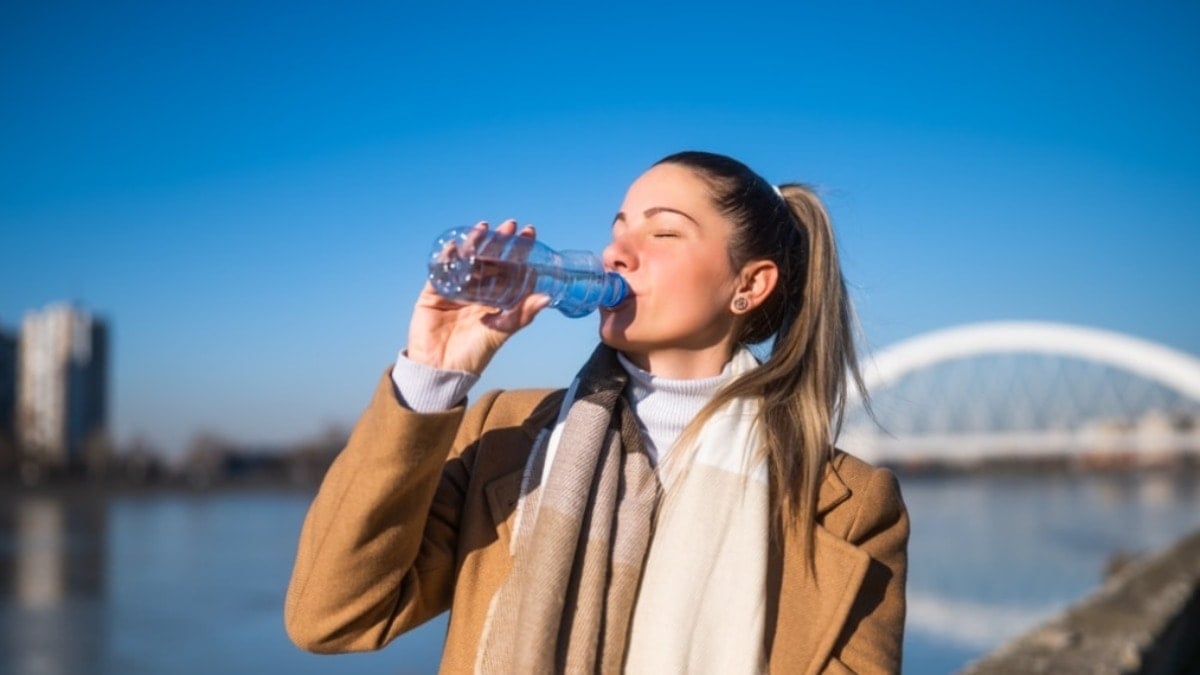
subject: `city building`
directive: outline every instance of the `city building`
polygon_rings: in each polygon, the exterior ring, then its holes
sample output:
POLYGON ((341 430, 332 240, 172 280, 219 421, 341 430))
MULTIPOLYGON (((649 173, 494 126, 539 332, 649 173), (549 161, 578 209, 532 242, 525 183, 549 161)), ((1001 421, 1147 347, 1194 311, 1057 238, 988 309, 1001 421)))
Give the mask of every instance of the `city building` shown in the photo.
POLYGON ((83 466, 87 462, 89 452, 102 446, 107 424, 108 352, 107 326, 104 321, 73 305, 57 304, 25 314, 19 339, 16 428, 19 446, 27 459, 48 468, 71 468, 83 466))
POLYGON ((7 470, 15 462, 16 436, 15 424, 16 414, 16 392, 17 342, 16 337, 0 326, 0 472, 7 470))

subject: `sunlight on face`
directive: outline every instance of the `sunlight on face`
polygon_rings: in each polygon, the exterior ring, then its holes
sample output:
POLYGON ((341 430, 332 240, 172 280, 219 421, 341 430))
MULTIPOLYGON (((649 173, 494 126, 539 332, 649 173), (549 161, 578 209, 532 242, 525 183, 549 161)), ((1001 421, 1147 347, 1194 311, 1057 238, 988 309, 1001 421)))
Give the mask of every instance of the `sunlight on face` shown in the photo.
POLYGON ((737 275, 726 251, 733 226, 713 203, 707 183, 689 168, 668 164, 655 166, 633 182, 614 221, 611 244, 604 251, 605 266, 622 274, 630 284, 633 298, 616 308, 602 312, 600 327, 601 340, 623 352, 641 368, 671 377, 698 377, 718 373, 730 355, 734 341, 735 317, 729 309, 737 287, 737 275))

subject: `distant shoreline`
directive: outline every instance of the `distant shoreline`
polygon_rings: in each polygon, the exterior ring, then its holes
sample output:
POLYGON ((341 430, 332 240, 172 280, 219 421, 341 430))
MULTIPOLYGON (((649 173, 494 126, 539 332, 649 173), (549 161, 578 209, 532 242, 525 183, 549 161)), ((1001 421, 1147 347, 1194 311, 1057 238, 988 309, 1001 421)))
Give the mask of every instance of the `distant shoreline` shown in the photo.
MULTIPOLYGON (((319 476, 309 480, 295 480, 282 476, 261 475, 220 478, 199 484, 176 478, 153 480, 139 483, 120 479, 103 480, 77 475, 47 477, 35 484, 25 484, 15 475, 0 476, 0 496, 54 495, 58 494, 132 497, 168 495, 190 495, 200 497, 211 495, 277 493, 315 495, 320 485, 319 476)), ((941 479, 954 480, 984 477, 1059 478, 1075 476, 1150 477, 1158 475, 1189 479, 1200 479, 1200 457, 1189 456, 1167 463, 1084 463, 1064 458, 1035 460, 995 461, 969 464, 940 462, 900 463, 879 463, 881 467, 891 470, 901 479, 941 479)))
POLYGON ((29 486, 16 479, 7 477, 0 481, 0 496, 60 495, 131 496, 188 495, 201 496, 244 493, 248 494, 287 493, 314 495, 319 487, 318 483, 297 483, 284 480, 271 480, 263 479, 218 481, 204 486, 197 486, 179 481, 166 481, 137 484, 115 481, 107 482, 81 478, 55 478, 29 486))
POLYGON ((997 458, 969 461, 928 460, 905 462, 879 462, 878 465, 889 469, 901 475, 940 476, 971 475, 1070 475, 1167 473, 1188 475, 1200 473, 1200 455, 1188 453, 1148 458, 1132 454, 1113 455, 1072 455, 1050 456, 1033 459, 1027 457, 997 458))

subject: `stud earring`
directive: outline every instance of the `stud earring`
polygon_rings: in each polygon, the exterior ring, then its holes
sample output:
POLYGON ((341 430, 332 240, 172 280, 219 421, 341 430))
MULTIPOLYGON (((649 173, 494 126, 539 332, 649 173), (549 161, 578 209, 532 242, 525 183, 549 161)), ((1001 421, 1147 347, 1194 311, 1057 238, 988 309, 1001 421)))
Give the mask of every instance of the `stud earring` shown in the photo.
POLYGON ((749 307, 749 302, 746 298, 738 296, 740 297, 735 298, 733 302, 733 306, 734 310, 738 312, 742 312, 746 311, 749 307))

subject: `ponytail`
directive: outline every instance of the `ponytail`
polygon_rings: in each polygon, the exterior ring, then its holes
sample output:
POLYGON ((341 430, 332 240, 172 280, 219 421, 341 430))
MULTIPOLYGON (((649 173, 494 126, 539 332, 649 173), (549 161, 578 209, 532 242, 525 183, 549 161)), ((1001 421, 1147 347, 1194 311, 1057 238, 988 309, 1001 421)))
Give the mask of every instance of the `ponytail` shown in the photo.
MULTIPOLYGON (((803 552, 811 568, 819 489, 841 426, 849 377, 867 400, 854 347, 853 314, 838 260, 835 238, 827 211, 811 189, 801 184, 784 184, 777 190, 736 160, 706 153, 681 153, 663 160, 692 167, 713 184, 717 203, 736 225, 729 252, 736 268, 753 259, 771 259, 779 268, 779 279, 770 297, 749 315, 739 339, 746 346, 773 340, 767 361, 728 384, 701 411, 685 432, 683 439, 693 438, 707 418, 733 399, 749 396, 761 400, 760 419, 765 437, 765 456, 771 480, 773 523, 801 529, 803 552)), ((776 539, 783 533, 773 530, 776 539)))

